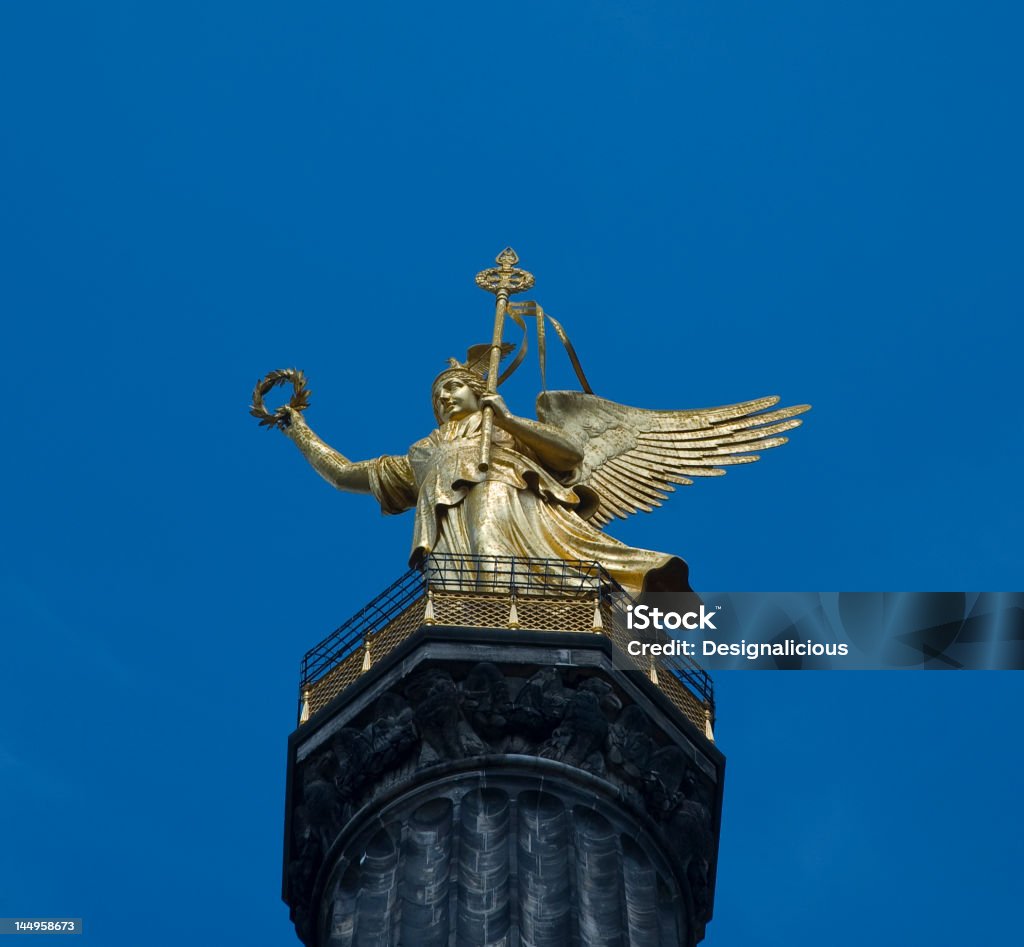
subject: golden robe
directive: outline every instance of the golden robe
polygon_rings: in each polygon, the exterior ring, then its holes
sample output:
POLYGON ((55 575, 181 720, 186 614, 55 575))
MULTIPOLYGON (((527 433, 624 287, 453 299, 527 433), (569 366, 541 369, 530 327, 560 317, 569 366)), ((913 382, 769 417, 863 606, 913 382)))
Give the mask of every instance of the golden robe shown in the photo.
POLYGON ((689 591, 687 564, 677 557, 630 547, 592 527, 576 513, 583 499, 572 487, 572 474, 560 481, 540 463, 532 451, 496 425, 493 430, 489 469, 485 473, 478 470, 481 447, 482 414, 478 413, 447 422, 413 445, 406 456, 384 456, 370 463, 370 487, 386 515, 416 509, 410 564, 417 566, 428 553, 598 562, 634 598, 646 591, 689 591))

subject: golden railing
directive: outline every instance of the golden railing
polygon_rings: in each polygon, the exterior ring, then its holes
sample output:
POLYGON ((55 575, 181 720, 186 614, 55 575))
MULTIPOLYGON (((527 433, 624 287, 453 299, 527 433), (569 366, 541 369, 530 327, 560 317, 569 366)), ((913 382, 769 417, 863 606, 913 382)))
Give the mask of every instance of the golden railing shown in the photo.
POLYGON ((519 629, 604 635, 616 645, 615 665, 644 673, 687 718, 712 739, 714 700, 710 676, 694 662, 684 657, 630 657, 626 647, 632 636, 626 628, 626 609, 633 601, 597 563, 493 557, 457 557, 434 554, 421 569, 411 570, 304 656, 301 669, 299 723, 305 723, 420 628, 429 625, 497 629, 519 629))

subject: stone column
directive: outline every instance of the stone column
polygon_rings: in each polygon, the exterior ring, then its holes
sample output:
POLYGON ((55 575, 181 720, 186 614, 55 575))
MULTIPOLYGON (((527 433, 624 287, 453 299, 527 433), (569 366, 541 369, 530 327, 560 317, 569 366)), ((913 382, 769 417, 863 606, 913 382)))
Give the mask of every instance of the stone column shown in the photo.
POLYGON ((284 894, 301 940, 311 947, 563 947, 673 947, 698 943, 711 916, 724 760, 712 743, 644 675, 612 667, 610 643, 598 635, 424 628, 291 736, 284 894))

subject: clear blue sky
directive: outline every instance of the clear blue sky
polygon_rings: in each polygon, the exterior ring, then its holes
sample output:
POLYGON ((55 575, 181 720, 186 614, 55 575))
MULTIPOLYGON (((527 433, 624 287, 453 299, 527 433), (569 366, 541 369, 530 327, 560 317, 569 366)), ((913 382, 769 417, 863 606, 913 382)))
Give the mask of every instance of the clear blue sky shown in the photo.
MULTIPOLYGON (((471 280, 508 243, 537 276, 536 297, 568 327, 597 393, 642 407, 701 407, 774 393, 815 407, 789 445, 724 478, 681 490, 663 510, 613 530, 622 540, 686 556, 698 590, 1020 590, 1022 529, 1020 380, 1022 227, 1021 8, 1011 3, 522 2, 518 4, 122 3, 8 3, 0 14, 1 162, 0 283, 6 399, 0 561, 0 914, 83 916, 94 945, 291 944, 293 936, 279 894, 286 737, 293 725, 300 655, 405 569, 410 521, 382 518, 371 500, 331 493, 279 434, 260 431, 245 411, 255 378, 275 367, 305 368, 314 393, 309 422, 351 458, 402 451, 432 425, 427 387, 446 358, 489 336, 492 304, 471 280)), ((1022 677, 1012 673, 732 673, 718 674, 719 743, 729 760, 717 903, 707 945, 1019 944, 1022 677)), ((528 412, 538 383, 533 365, 505 393, 515 410, 528 412)), ((573 381, 564 359, 551 353, 553 386, 573 381)))

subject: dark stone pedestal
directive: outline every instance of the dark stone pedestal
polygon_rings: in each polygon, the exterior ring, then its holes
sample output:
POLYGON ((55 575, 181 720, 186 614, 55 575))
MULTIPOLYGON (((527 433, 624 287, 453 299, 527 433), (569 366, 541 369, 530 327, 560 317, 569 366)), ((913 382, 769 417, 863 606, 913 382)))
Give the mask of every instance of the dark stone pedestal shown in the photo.
POLYGON ((613 668, 610 641, 598 635, 423 627, 290 737, 284 891, 299 937, 311 947, 484 945, 642 947, 697 944, 711 915, 725 758, 642 673, 613 668))

